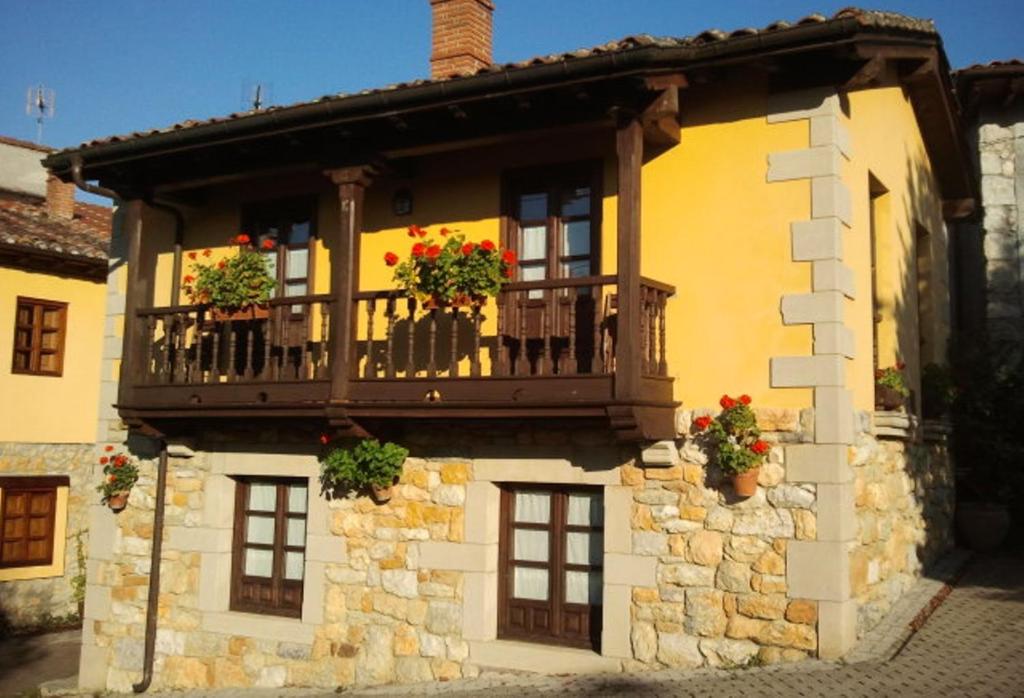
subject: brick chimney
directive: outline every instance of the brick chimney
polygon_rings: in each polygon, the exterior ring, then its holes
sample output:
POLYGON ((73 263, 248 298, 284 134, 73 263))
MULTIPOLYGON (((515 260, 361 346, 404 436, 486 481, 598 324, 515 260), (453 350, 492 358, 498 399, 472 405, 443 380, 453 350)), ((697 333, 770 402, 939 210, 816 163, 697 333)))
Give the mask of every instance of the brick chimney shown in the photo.
POLYGON ((492 0, 430 0, 433 22, 432 34, 431 79, 441 79, 459 75, 472 74, 492 63, 492 16, 494 8, 492 0))
POLYGON ((75 192, 76 188, 75 183, 65 183, 50 173, 47 178, 46 208, 49 218, 60 220, 71 220, 74 215, 75 192))

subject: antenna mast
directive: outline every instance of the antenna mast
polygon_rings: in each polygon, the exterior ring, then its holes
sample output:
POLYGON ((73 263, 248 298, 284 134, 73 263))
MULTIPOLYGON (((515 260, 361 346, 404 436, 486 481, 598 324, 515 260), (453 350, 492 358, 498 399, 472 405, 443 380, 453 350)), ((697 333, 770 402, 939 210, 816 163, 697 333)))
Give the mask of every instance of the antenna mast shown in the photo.
POLYGON ((36 87, 28 87, 26 103, 26 114, 35 118, 37 126, 37 133, 36 142, 41 145, 43 141, 43 120, 53 118, 55 114, 55 91, 41 84, 36 87))

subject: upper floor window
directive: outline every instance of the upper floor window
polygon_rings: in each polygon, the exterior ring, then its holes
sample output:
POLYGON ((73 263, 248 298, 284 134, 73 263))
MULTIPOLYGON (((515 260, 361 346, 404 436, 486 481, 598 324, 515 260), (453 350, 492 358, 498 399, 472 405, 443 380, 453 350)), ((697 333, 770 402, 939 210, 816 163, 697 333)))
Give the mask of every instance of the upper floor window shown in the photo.
POLYGON ((263 253, 268 256, 272 272, 276 277, 277 284, 274 295, 288 297, 309 295, 313 286, 313 253, 316 234, 315 227, 315 199, 303 198, 268 202, 248 207, 243 216, 243 229, 249 233, 258 250, 264 241, 271 240, 274 244, 273 250, 263 253))
POLYGON ((18 297, 16 303, 12 372, 24 374, 55 376, 61 376, 63 367, 67 309, 67 303, 23 297, 18 297))

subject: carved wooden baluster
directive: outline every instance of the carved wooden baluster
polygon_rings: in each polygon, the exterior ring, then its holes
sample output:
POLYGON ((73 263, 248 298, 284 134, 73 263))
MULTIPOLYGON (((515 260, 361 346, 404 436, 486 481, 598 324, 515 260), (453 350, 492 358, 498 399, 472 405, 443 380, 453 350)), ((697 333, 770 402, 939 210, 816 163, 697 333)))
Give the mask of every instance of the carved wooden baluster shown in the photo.
POLYGON ((429 312, 429 331, 427 377, 432 378, 436 377, 436 346, 437 324, 437 308, 431 308, 429 312))
POLYGON ((162 315, 163 347, 160 372, 163 383, 171 383, 173 380, 171 369, 172 353, 172 344, 173 340, 172 333, 172 324, 170 315, 162 315))
POLYGON ((578 291, 578 287, 572 287, 569 293, 568 324, 568 342, 567 355, 566 359, 563 363, 562 372, 571 375, 577 373, 578 369, 576 338, 578 291))
POLYGON ((228 335, 228 381, 233 382, 237 380, 236 357, 236 347, 237 339, 234 330, 234 325, 233 320, 229 319, 226 324, 228 335))
POLYGON ((473 353, 470 367, 472 377, 479 377, 481 373, 480 348, 481 336, 481 306, 476 306, 473 310, 472 318, 473 326, 473 353))
POLYGON ((497 315, 498 367, 497 365, 498 374, 505 376, 510 375, 509 359, 511 350, 511 346, 507 339, 507 334, 509 333, 506 310, 509 306, 508 295, 503 291, 498 297, 496 305, 497 315))
POLYGON ((210 378, 211 382, 219 382, 220 374, 220 364, 219 359, 221 328, 215 321, 212 330, 213 339, 212 344, 211 367, 210 378))
POLYGON ((245 335, 244 360, 243 363, 243 376, 245 381, 252 381, 254 374, 253 363, 255 327, 255 320, 251 320, 243 324, 245 335))
POLYGON ((374 346, 374 320, 376 305, 376 301, 373 297, 367 300, 367 310, 368 314, 367 329, 366 356, 366 366, 364 372, 366 378, 376 378, 376 367, 373 354, 374 346))
POLYGON ((593 349, 591 361, 591 374, 607 373, 607 362, 605 358, 604 337, 604 331, 602 327, 602 316, 603 288, 599 290, 595 289, 594 300, 593 343, 593 349))
POLYGON ((553 373, 554 356, 552 356, 551 337, 551 312, 556 301, 556 292, 552 290, 546 292, 546 296, 545 301, 541 308, 541 322, 542 342, 541 355, 539 358, 537 366, 537 373, 541 375, 553 373))
POLYGON ((185 321, 186 315, 177 312, 174 319, 175 323, 176 342, 175 365, 174 369, 175 375, 175 379, 179 382, 186 382, 187 377, 186 372, 187 367, 186 356, 186 326, 185 321))
POLYGON ((634 312, 638 311, 640 314, 640 350, 641 374, 648 374, 648 368, 649 349, 648 344, 648 321, 647 288, 641 285, 640 292, 640 308, 629 309, 634 312))
POLYGON ((408 318, 408 338, 406 374, 406 378, 414 378, 416 374, 415 359, 415 320, 416 302, 415 298, 411 297, 407 300, 408 318))
POLYGON ((195 322, 193 326, 192 347, 191 346, 192 358, 191 365, 189 370, 188 383, 202 382, 201 364, 202 344, 202 310, 196 312, 195 322))
POLYGON ((329 345, 329 330, 328 321, 330 313, 329 303, 321 302, 320 305, 321 318, 320 341, 320 349, 317 370, 317 378, 322 379, 326 377, 327 365, 328 358, 327 353, 329 345))
POLYGON ((263 359, 259 371, 260 379, 265 381, 271 378, 270 372, 272 349, 272 323, 271 316, 275 310, 272 307, 268 314, 268 318, 262 323, 263 335, 263 359))
POLYGON ((272 380, 281 380, 283 373, 284 365, 287 361, 287 349, 284 345, 284 333, 281 320, 282 310, 282 306, 273 306, 270 313, 272 343, 274 343, 277 355, 273 358, 272 365, 272 380))
POLYGON ((385 374, 386 378, 392 379, 395 377, 394 348, 394 336, 396 301, 394 296, 389 296, 386 302, 385 313, 387 318, 386 341, 385 374))
POLYGON ((458 360, 458 326, 460 315, 459 307, 453 307, 450 317, 451 318, 450 339, 451 343, 449 365, 449 377, 457 377, 459 373, 458 360))
POLYGON ((153 353, 156 321, 154 315, 146 315, 146 343, 145 368, 145 382, 152 382, 157 373, 156 368, 153 364, 154 360, 153 353))
POLYGON ((530 375, 531 369, 527 349, 527 321, 526 298, 529 292, 526 292, 517 299, 517 304, 519 327, 519 340, 518 353, 516 365, 516 375, 530 375))
POLYGON ((657 373, 658 367, 658 299, 661 292, 655 289, 651 289, 649 299, 649 313, 650 317, 649 324, 649 344, 650 356, 648 369, 652 375, 657 373))
POLYGON ((665 292, 661 292, 658 297, 659 329, 659 350, 658 375, 663 376, 668 376, 667 361, 666 332, 666 322, 667 300, 668 294, 665 292))

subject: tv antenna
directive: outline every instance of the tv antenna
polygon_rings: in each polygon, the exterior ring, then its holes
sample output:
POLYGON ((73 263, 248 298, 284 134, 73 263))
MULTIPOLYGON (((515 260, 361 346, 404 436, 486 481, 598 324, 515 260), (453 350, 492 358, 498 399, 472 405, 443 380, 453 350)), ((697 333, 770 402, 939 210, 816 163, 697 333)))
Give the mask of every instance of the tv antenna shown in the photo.
POLYGON ((27 92, 26 107, 26 114, 35 118, 37 126, 37 133, 36 142, 41 145, 43 141, 43 128, 44 120, 53 118, 55 114, 55 91, 41 84, 36 87, 29 87, 27 92))
POLYGON ((269 83, 251 82, 243 83, 242 98, 243 109, 248 110, 258 111, 266 107, 271 98, 272 87, 269 83))

